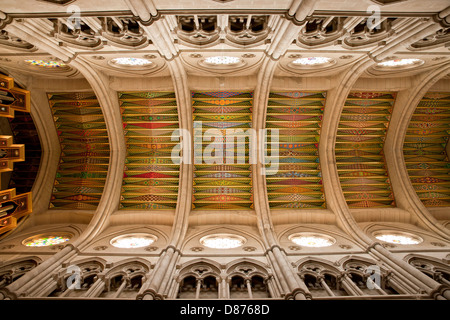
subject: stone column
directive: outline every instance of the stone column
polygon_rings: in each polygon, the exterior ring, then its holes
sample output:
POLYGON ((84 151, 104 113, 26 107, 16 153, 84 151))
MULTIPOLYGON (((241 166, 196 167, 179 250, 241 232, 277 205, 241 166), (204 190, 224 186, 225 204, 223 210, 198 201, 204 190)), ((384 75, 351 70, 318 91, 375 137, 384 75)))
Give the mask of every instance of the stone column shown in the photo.
POLYGON ((227 284, 226 277, 220 277, 218 283, 218 298, 221 299, 227 299, 227 292, 226 292, 228 288, 227 284))
POLYGON ((40 286, 40 289, 35 291, 29 294, 31 295, 28 296, 39 297, 46 297, 56 289, 57 289, 58 285, 56 281, 52 278, 49 278, 44 284, 40 286))
POLYGON ((105 288, 106 284, 105 283, 104 275, 97 275, 96 278, 96 280, 87 291, 87 292, 83 294, 83 297, 96 297, 102 293, 105 288))
POLYGON ((335 295, 326 283, 324 277, 325 276, 319 276, 317 279, 321 285, 330 296, 335 296, 335 295))
POLYGON ((386 282, 395 290, 399 293, 402 294, 410 294, 414 292, 413 290, 408 290, 401 282, 396 279, 392 277, 386 280, 386 282))
POLYGON ((112 299, 114 299, 118 298, 126 286, 129 281, 129 279, 125 278, 122 281, 122 282, 120 286, 113 296, 112 295, 112 299))
POLYGON ((178 295, 180 284, 178 281, 174 281, 174 284, 170 295, 168 296, 174 299, 176 299, 178 295))
POLYGON ((197 279, 196 286, 196 294, 195 299, 198 300, 200 295, 201 285, 202 285, 202 281, 201 279, 197 279))
POLYGON ((389 295, 379 286, 369 277, 368 276, 366 280, 368 284, 369 282, 375 290, 382 295, 389 295))
POLYGON ((271 275, 264 281, 267 287, 271 298, 275 298, 279 296, 280 295, 275 292, 277 292, 276 288, 274 288, 273 280, 273 276, 271 275))
POLYGON ((340 281, 341 285, 347 293, 353 296, 360 296, 365 294, 355 285, 355 284, 350 278, 348 274, 346 273, 345 273, 341 275, 338 280, 340 281))
POLYGON ((436 279, 440 282, 450 287, 450 281, 446 280, 443 276, 442 273, 438 272, 436 272, 435 275, 436 279))
POLYGON ((245 279, 245 281, 247 288, 250 300, 251 299, 253 299, 253 297, 251 285, 251 280, 249 279, 245 279))

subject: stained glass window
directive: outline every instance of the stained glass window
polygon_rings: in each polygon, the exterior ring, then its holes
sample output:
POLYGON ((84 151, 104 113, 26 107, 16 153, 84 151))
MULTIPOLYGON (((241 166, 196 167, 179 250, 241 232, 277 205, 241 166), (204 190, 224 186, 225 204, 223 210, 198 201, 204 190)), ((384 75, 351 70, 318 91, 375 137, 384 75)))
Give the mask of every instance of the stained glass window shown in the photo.
POLYGON ((118 248, 136 248, 145 247, 150 245, 155 242, 156 238, 157 237, 141 234, 133 234, 131 235, 125 235, 117 237, 111 240, 111 245, 118 248))
POLYGON ((298 65, 309 66, 326 64, 330 62, 331 60, 331 58, 325 57, 308 57, 306 58, 300 58, 293 61, 292 63, 298 65))
POLYGON ((215 56, 211 57, 207 57, 205 60, 205 63, 217 65, 224 65, 235 64, 241 61, 240 60, 238 57, 224 56, 215 56))
POLYGON ((43 236, 45 237, 41 237, 25 241, 23 245, 30 247, 39 247, 50 246, 60 244, 66 242, 70 240, 70 238, 65 236, 43 236))
POLYGON ((216 235, 211 235, 204 237, 200 239, 200 243, 207 247, 217 249, 229 249, 236 248, 242 246, 245 242, 246 239, 242 237, 236 235, 224 234, 218 234, 216 235))
POLYGON ((414 237, 408 235, 398 234, 394 234, 387 233, 383 234, 380 234, 375 237, 378 239, 387 242, 391 243, 405 245, 418 244, 422 241, 421 240, 420 238, 414 237))
POLYGON ((114 64, 116 64, 126 66, 146 66, 152 64, 152 63, 150 60, 138 58, 123 57, 121 58, 115 58, 110 61, 114 64))
POLYGON ((48 60, 49 61, 43 60, 26 60, 24 61, 28 63, 31 65, 40 67, 53 68, 58 68, 66 66, 66 64, 60 61, 56 61, 48 60))
POLYGON ((296 244, 301 246, 312 247, 327 247, 332 245, 336 242, 335 241, 334 239, 328 236, 319 234, 301 233, 297 234, 294 234, 290 236, 289 237, 289 241, 290 240, 296 244))
POLYGON ((419 59, 395 59, 393 60, 389 60, 384 62, 378 63, 378 66, 387 67, 400 67, 417 64, 423 62, 423 60, 419 59))

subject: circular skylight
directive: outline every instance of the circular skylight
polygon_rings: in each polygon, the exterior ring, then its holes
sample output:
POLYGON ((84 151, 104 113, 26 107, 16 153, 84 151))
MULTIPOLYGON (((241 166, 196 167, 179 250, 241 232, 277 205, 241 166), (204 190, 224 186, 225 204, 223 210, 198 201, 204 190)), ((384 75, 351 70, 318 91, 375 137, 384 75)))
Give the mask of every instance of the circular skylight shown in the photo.
POLYGON ((59 244, 64 243, 70 240, 70 237, 66 235, 46 235, 42 236, 35 236, 27 239, 23 241, 23 245, 27 246, 28 247, 42 247, 55 245, 59 244))
POLYGON ((376 235, 374 236, 379 240, 395 244, 406 245, 411 245, 418 244, 422 242, 422 239, 418 237, 407 234, 403 234, 391 232, 384 232, 376 235))
POLYGON ((335 239, 326 235, 309 233, 297 233, 299 234, 294 234, 290 236, 289 235, 289 240, 300 246, 313 247, 327 247, 332 245, 335 243, 335 239))
POLYGON ((43 67, 48 68, 60 68, 66 66, 66 64, 60 61, 46 60, 35 60, 31 59, 29 60, 25 60, 25 62, 33 66, 43 67))
POLYGON ((403 67, 416 65, 424 63, 423 62, 423 60, 419 59, 395 59, 386 61, 378 63, 378 66, 383 67, 403 67))
POLYGON ((126 57, 122 57, 120 58, 115 58, 111 60, 111 63, 122 66, 126 66, 137 67, 147 66, 153 63, 150 60, 146 59, 138 58, 126 57))
POLYGON ((243 245, 246 241, 246 239, 240 236, 229 234, 216 234, 214 235, 209 235, 204 237, 200 239, 200 243, 205 246, 210 248, 219 249, 230 249, 239 247, 243 245))
POLYGON ((318 65, 327 64, 332 62, 332 59, 327 57, 308 57, 304 58, 300 58, 293 61, 292 63, 296 65, 307 66, 311 66, 318 65))
POLYGON ((240 58, 236 57, 228 56, 211 56, 213 57, 208 57, 203 61, 208 64, 219 65, 227 65, 236 64, 240 62, 240 58))
POLYGON ((157 239, 155 236, 146 234, 130 234, 128 235, 123 235, 115 238, 110 241, 111 245, 118 248, 137 248, 146 247, 150 245, 156 241, 157 239))

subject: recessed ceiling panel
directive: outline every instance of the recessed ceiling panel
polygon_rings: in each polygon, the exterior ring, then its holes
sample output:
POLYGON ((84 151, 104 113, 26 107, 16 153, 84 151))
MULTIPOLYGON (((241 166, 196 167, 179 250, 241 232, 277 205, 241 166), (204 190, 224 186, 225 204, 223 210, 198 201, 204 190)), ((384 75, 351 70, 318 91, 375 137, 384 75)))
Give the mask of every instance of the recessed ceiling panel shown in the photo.
POLYGON ((253 204, 251 170, 249 160, 249 139, 245 138, 252 121, 252 114, 253 94, 249 92, 192 92, 194 124, 194 190, 193 209, 253 209, 253 204), (242 143, 238 143, 240 137, 244 139, 242 143), (227 142, 231 144, 233 149, 227 146, 227 142))
POLYGON ((65 209, 76 209, 95 210, 101 198, 108 171, 110 153, 107 129, 101 108, 94 93, 85 92, 81 93, 52 93, 47 95, 49 101, 61 147, 60 163, 57 171, 50 203, 50 208, 65 209))
POLYGON ((174 92, 119 92, 119 99, 123 123, 125 141, 127 149, 120 205, 120 209, 175 209, 177 204, 180 166, 179 152, 173 152, 177 146, 180 135, 178 131, 179 123, 176 98, 174 92))
MULTIPOLYGON (((321 124, 326 96, 326 92, 304 92, 293 91, 289 92, 271 92, 269 96, 266 123, 267 130, 277 129, 279 138, 278 149, 279 166, 275 166, 271 163, 266 164, 266 180, 269 203, 270 207, 274 209, 278 208, 303 209, 301 208, 317 209, 326 208, 323 189, 318 150, 321 124)), ((267 155, 272 156, 273 152, 272 142, 267 142, 267 155)), ((274 138, 272 131, 268 131, 269 137, 274 138)))
POLYGON ((406 133, 404 145, 404 154, 405 162, 412 184, 423 204, 427 207, 435 207, 450 206, 450 163, 448 151, 448 147, 450 132, 450 93, 427 93, 420 102, 413 115, 406 133))
POLYGON ((383 92, 351 92, 347 98, 341 116, 337 134, 335 152, 338 172, 343 192, 349 208, 395 207, 394 198, 385 161, 383 150, 384 143, 396 95, 395 93, 383 92))

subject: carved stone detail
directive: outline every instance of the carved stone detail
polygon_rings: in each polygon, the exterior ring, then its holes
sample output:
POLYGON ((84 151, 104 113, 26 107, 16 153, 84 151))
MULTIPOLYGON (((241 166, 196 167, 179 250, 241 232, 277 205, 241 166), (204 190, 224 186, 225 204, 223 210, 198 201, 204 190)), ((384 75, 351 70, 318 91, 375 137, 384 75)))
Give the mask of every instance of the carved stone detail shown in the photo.
POLYGON ((203 46, 212 44, 219 39, 219 29, 217 25, 217 16, 178 16, 178 23, 177 34, 180 40, 192 45, 199 46, 203 46))
POLYGON ((60 19, 52 19, 54 26, 54 37, 67 45, 77 48, 86 49, 86 48, 93 49, 99 49, 103 47, 103 44, 100 38, 96 35, 95 31, 90 28, 83 20, 79 21, 79 28, 75 25, 76 26, 71 26, 60 19))
POLYGON ((435 33, 424 38, 412 44, 409 48, 409 50, 414 51, 418 51, 431 49, 447 45, 450 43, 450 28, 444 28, 439 30, 435 33))
POLYGON ((143 30, 135 20, 128 18, 105 18, 104 28, 102 34, 105 38, 114 43, 115 45, 123 47, 132 47, 136 48, 143 47, 147 46, 148 40, 143 30))
POLYGON ((307 22, 305 26, 300 33, 298 39, 297 44, 302 47, 318 47, 326 45, 338 39, 343 35, 344 31, 343 26, 343 22, 345 18, 339 17, 313 17, 307 22))
POLYGON ((269 34, 270 30, 267 26, 268 22, 268 16, 231 16, 229 19, 228 27, 226 31, 226 39, 235 44, 240 45, 254 45, 259 43, 267 38, 269 34))
POLYGON ((0 30, 0 45, 6 46, 7 47, 11 47, 15 49, 17 49, 21 51, 36 51, 37 49, 36 47, 29 43, 15 36, 10 34, 6 31, 4 30, 0 30))

